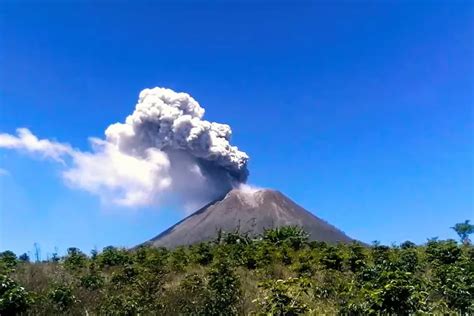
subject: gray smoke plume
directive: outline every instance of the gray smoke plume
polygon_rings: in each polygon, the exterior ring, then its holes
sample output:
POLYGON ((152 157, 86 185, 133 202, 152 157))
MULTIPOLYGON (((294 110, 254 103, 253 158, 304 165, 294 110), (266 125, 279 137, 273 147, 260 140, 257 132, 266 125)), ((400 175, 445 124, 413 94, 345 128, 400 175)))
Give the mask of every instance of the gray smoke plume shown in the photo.
POLYGON ((105 130, 105 140, 91 138, 92 152, 85 152, 74 149, 68 145, 46 140, 40 140, 27 129, 18 129, 18 136, 0 133, 0 147, 12 148, 36 153, 40 152, 43 156, 62 161, 62 157, 67 156, 71 158, 63 175, 68 184, 99 195, 105 200, 124 205, 143 205, 178 199, 190 207, 195 207, 208 201, 245 182, 248 176, 247 164, 249 156, 230 144, 232 131, 229 125, 211 122, 203 120, 204 110, 190 95, 163 88, 144 89, 140 94, 134 112, 126 118, 125 122, 112 124, 105 130))

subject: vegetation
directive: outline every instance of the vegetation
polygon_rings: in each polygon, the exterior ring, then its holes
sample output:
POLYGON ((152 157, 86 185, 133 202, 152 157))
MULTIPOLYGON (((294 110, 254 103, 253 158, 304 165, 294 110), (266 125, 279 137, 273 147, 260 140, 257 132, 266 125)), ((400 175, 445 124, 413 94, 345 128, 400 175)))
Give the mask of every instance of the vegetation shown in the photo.
POLYGON ((458 223, 453 227, 452 228, 458 235, 461 241, 462 242, 467 244, 470 243, 469 235, 473 234, 474 232, 474 225, 470 224, 470 220, 466 220, 466 221, 462 223, 458 223))
POLYGON ((297 227, 284 227, 266 231, 255 239, 245 234, 220 232, 216 240, 187 247, 179 247, 173 250, 142 247, 132 250, 107 247, 101 252, 94 251, 88 256, 76 248, 69 248, 65 257, 54 256, 48 261, 31 263, 27 255, 16 256, 11 250, 0 253, 0 315, 302 315, 402 315, 415 314, 472 315, 474 311, 474 250, 461 226, 460 241, 431 239, 426 244, 417 246, 409 241, 389 247, 375 243, 370 246, 357 243, 347 244, 331 244, 308 241, 306 233, 297 227))

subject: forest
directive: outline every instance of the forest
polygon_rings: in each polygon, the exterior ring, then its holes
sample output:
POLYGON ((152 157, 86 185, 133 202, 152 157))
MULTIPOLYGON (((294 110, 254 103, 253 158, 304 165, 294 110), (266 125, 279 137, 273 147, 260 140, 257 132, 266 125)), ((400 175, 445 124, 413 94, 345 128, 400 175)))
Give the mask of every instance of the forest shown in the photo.
POLYGON ((86 254, 79 249, 71 247, 64 256, 54 255, 47 260, 33 260, 26 254, 18 256, 10 251, 0 252, 0 315, 404 315, 474 315, 474 250, 468 238, 474 227, 467 221, 454 227, 461 241, 430 239, 420 246, 408 241, 388 246, 375 242, 369 245, 355 242, 350 244, 330 244, 322 242, 308 241, 308 236, 301 228, 291 226, 267 230, 259 236, 251 236, 237 232, 220 232, 215 240, 174 249, 154 248, 144 246, 132 249, 109 247, 86 254))

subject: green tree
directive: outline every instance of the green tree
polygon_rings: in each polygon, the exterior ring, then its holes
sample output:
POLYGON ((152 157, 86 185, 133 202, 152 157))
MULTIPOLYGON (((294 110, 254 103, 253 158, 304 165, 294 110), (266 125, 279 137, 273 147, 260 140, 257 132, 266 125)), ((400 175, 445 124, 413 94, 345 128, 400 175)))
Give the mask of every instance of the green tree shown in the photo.
POLYGON ((330 246, 325 249, 325 250, 322 255, 322 257, 320 261, 323 266, 328 269, 338 270, 341 271, 343 266, 343 258, 339 248, 331 246, 330 246))
POLYGON ((0 264, 2 264, 5 268, 9 269, 14 268, 17 264, 17 258, 14 252, 13 252, 9 250, 1 252, 0 253, 0 264))
POLYGON ((241 294, 239 278, 233 271, 228 263, 224 261, 219 261, 210 269, 208 276, 209 279, 208 286, 210 298, 205 311, 205 315, 238 315, 238 305, 241 294))
POLYGON ((18 257, 19 261, 24 262, 30 262, 30 258, 27 253, 24 253, 22 254, 18 257))
POLYGON ((474 225, 470 224, 470 220, 466 220, 462 223, 458 223, 451 227, 458 235, 460 239, 461 242, 465 244, 469 244, 470 242, 469 236, 474 233, 474 225))
POLYGON ((112 246, 108 246, 103 249, 103 252, 96 256, 99 263, 102 267, 122 266, 131 262, 130 254, 124 249, 120 249, 112 246))
POLYGON ((64 266, 68 269, 73 270, 77 270, 85 267, 87 260, 87 256, 77 248, 73 247, 71 247, 67 249, 67 254, 65 258, 64 259, 64 266))
POLYGON ((266 229, 263 234, 263 239, 272 243, 276 245, 286 244, 296 250, 302 248, 303 244, 307 243, 309 235, 300 227, 295 226, 286 226, 282 227, 278 227, 273 229, 266 229))
POLYGON ((355 273, 360 271, 366 266, 367 262, 367 257, 365 253, 365 248, 360 244, 356 242, 355 242, 349 245, 348 261, 349 269, 353 272, 355 273))
POLYGON ((211 246, 209 243, 201 243, 196 246, 195 246, 193 250, 194 260, 195 261, 201 265, 205 266, 211 263, 213 259, 213 256, 211 246))

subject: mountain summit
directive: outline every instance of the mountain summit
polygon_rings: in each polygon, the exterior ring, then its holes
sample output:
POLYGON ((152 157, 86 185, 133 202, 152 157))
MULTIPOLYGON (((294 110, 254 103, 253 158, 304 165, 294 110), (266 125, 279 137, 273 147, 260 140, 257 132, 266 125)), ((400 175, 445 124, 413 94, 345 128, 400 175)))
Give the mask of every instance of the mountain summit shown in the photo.
POLYGON ((267 228, 294 225, 301 226, 309 235, 310 240, 330 242, 349 242, 353 240, 336 228, 306 210, 278 191, 263 189, 259 190, 253 189, 233 189, 223 197, 208 204, 144 244, 156 247, 174 247, 182 245, 187 245, 210 240, 216 237, 219 229, 229 232, 237 229, 243 233, 249 233, 253 235, 261 233, 267 228))

